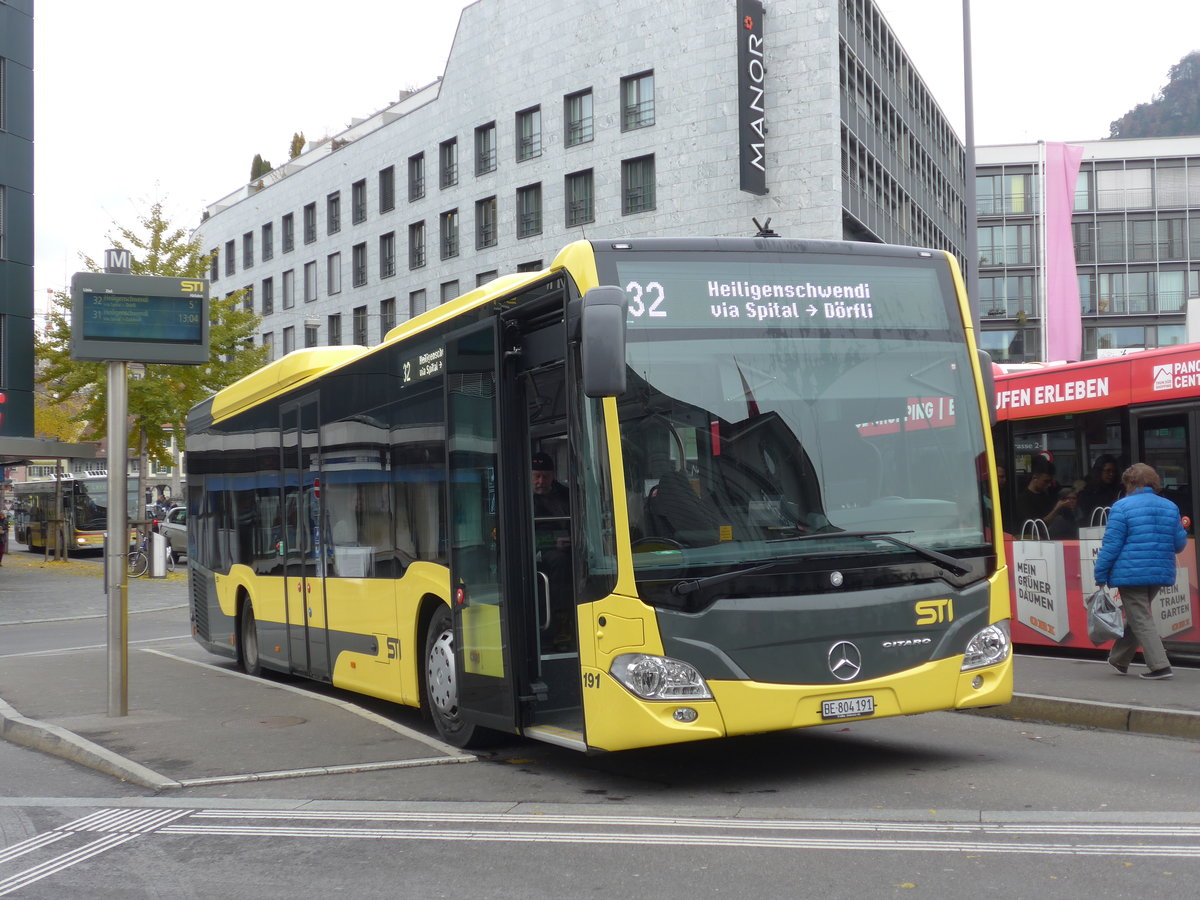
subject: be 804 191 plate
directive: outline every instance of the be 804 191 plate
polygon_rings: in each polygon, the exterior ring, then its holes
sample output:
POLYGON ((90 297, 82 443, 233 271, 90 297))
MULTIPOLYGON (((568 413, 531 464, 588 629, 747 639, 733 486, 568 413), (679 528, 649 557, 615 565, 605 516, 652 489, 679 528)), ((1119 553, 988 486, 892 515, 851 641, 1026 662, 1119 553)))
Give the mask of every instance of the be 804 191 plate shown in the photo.
POLYGON ((874 700, 873 696, 856 697, 822 701, 821 714, 823 719, 838 719, 874 715, 874 700))

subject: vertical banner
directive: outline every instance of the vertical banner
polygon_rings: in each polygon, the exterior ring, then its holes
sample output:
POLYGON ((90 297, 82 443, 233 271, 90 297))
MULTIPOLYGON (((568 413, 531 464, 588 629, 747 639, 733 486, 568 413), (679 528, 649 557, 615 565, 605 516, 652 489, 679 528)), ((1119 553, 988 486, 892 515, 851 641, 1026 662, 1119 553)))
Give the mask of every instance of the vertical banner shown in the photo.
POLYGON ((763 49, 763 5, 761 0, 737 0, 739 147, 740 190, 759 195, 767 194, 765 163, 765 69, 763 49))
POLYGON ((1083 147, 1047 142, 1045 150, 1045 207, 1044 211, 1046 291, 1043 326, 1046 330, 1047 361, 1077 361, 1081 359, 1082 329, 1080 302, 1071 223, 1077 177, 1083 152, 1083 147))

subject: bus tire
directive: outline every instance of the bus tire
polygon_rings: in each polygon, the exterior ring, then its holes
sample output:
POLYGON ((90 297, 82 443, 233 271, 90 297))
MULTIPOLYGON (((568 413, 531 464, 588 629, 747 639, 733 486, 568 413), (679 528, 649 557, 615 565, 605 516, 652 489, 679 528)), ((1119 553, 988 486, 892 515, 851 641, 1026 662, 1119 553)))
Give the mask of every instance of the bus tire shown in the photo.
POLYGON ((237 641, 238 651, 238 665, 246 675, 257 676, 261 675, 262 670, 256 622, 251 601, 244 597, 239 617, 237 641))
POLYGON ((454 746, 462 748, 476 747, 487 743, 491 733, 487 730, 466 722, 460 717, 455 666, 455 643, 452 614, 446 606, 440 604, 433 614, 426 632, 423 679, 424 694, 423 701, 442 739, 454 746))

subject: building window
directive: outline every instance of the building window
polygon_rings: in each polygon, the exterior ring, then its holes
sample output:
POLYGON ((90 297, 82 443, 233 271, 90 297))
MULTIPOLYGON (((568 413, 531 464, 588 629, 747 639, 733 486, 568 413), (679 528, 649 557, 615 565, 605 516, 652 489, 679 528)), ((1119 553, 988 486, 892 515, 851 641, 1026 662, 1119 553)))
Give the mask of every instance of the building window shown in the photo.
POLYGON ((475 128, 475 175, 480 176, 495 171, 497 166, 496 143, 496 131, 495 122, 475 128))
POLYGON ((564 145, 570 147, 589 142, 593 140, 593 97, 591 88, 573 94, 567 95, 564 100, 565 128, 564 145))
POLYGON ((498 276, 498 270, 491 270, 479 273, 476 275, 476 287, 481 286, 497 278, 498 276))
POLYGON ((517 150, 517 162, 539 157, 542 151, 542 137, 541 114, 540 105, 516 113, 517 150))
POLYGON ((543 267, 542 260, 537 260, 529 261, 517 265, 516 270, 518 272, 535 272, 540 271, 543 267))
POLYGON ((314 302, 317 298, 317 265, 314 260, 305 264, 303 272, 304 276, 304 282, 303 286, 305 303, 314 302))
POLYGON ((589 169, 584 171, 568 174, 565 179, 566 215, 566 224, 568 228, 594 222, 594 183, 593 170, 589 169))
POLYGON ((366 221, 367 215, 367 181, 364 179, 352 183, 352 222, 355 224, 360 224, 366 221))
POLYGON ((381 340, 385 337, 390 330, 396 326, 396 299, 393 297, 385 299, 380 302, 380 316, 381 340))
POLYGON ((448 259, 458 256, 459 250, 459 219, 457 209, 444 212, 440 217, 440 254, 442 259, 448 259))
POLYGON ((541 185, 539 183, 517 189, 517 238, 525 238, 542 233, 542 218, 541 185))
POLYGON ((304 243, 308 244, 316 241, 317 232, 315 202, 304 206, 303 211, 304 243))
POLYGON ((459 284, 458 280, 452 280, 441 284, 440 289, 441 303, 445 303, 459 296, 459 284))
POLYGON ((282 350, 284 355, 290 354, 295 347, 294 326, 289 326, 284 328, 283 333, 283 343, 282 350))
POLYGON ((379 172, 379 207, 381 213, 394 209, 395 203, 395 179, 394 166, 388 166, 379 172))
POLYGON ((622 132, 649 126, 655 123, 654 93, 654 79, 653 72, 649 71, 621 79, 622 127, 622 132))
POLYGON ((426 291, 422 289, 410 292, 409 301, 409 318, 412 318, 423 313, 426 309, 426 291))
POLYGON ((379 237, 379 262, 380 268, 379 275, 380 279, 391 277, 395 274, 395 232, 389 232, 379 237))
POLYGON ((367 246, 365 242, 353 245, 352 252, 353 281, 354 287, 360 287, 367 284, 367 246))
POLYGON ((408 158, 408 198, 410 202, 423 198, 425 194, 425 156, 423 151, 408 158))
POLYGON ((289 213, 282 216, 282 235, 281 239, 282 249, 284 253, 291 252, 294 248, 294 214, 289 213))
POLYGON ((364 346, 368 346, 368 315, 366 306, 355 307, 352 316, 353 343, 359 345, 364 346))
POLYGON ((456 185, 458 181, 458 150, 457 137, 441 143, 439 148, 440 174, 440 187, 444 189, 456 185))
POLYGON ((416 269, 424 266, 426 257, 425 248, 425 222, 421 221, 409 225, 409 269, 416 269))
POLYGON ((225 275, 234 275, 236 271, 236 256, 235 258, 236 246, 234 240, 228 240, 225 245, 225 275))
MULTIPOLYGON (((210 251, 209 268, 209 275, 210 281, 215 282, 219 280, 219 259, 220 253, 219 248, 215 248, 210 251)), ((3 228, 3 220, 0 218, 0 228, 3 228)), ((0 195, 3 195, 3 187, 0 187, 0 195)))
POLYGON ((294 307, 294 270, 288 270, 282 273, 282 300, 284 309, 289 309, 294 307))
POLYGON ((341 328, 341 320, 342 318, 340 314, 333 314, 328 316, 327 320, 328 332, 328 346, 335 346, 341 345, 342 341, 341 328))
POLYGON ((653 155, 622 161, 622 214, 633 214, 655 209, 655 160, 653 155))
POLYGON ((252 231, 244 233, 242 240, 242 254, 243 258, 242 265, 243 269, 253 267, 254 263, 254 235, 252 231))
POLYGON ((331 193, 327 197, 327 234, 333 234, 340 231, 340 191, 331 193))
POLYGON ((267 350, 266 357, 266 361, 271 363, 275 358, 275 341, 273 332, 267 332, 262 334, 262 344, 267 350))
POLYGON ((264 262, 272 259, 274 254, 274 242, 273 223, 265 223, 261 228, 261 254, 264 262))
POLYGON ((261 291, 262 295, 262 305, 261 314, 264 316, 272 314, 274 306, 274 282, 272 277, 263 279, 261 291))
POLYGON ((254 312, 254 289, 253 285, 247 285, 243 287, 243 293, 242 306, 244 311, 254 312))
POLYGON ((304 326, 304 333, 305 347, 310 348, 318 346, 319 338, 319 325, 310 323, 304 326))
POLYGON ((340 252, 327 255, 327 292, 330 296, 341 292, 341 265, 340 252))
POLYGON ((482 249, 488 247, 495 246, 497 242, 497 232, 496 225, 497 207, 496 198, 493 196, 476 202, 475 207, 476 233, 476 249, 482 249))

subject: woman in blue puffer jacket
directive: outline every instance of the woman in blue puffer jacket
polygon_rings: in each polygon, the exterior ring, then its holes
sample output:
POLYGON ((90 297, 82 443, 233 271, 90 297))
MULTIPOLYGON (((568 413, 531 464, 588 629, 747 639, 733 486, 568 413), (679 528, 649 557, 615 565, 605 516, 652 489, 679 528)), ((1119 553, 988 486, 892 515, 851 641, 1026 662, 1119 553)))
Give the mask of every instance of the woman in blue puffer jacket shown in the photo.
POLYGON ((1096 559, 1094 572, 1097 585, 1109 585, 1119 588, 1126 619, 1124 634, 1115 641, 1109 653, 1108 662, 1123 676, 1140 644, 1149 671, 1142 673, 1141 678, 1160 680, 1172 677, 1172 671, 1152 616, 1151 604, 1161 587, 1174 584, 1176 577, 1176 554, 1186 546, 1187 538, 1177 505, 1156 493, 1162 484, 1157 472, 1145 463, 1136 463, 1124 471, 1122 479, 1126 495, 1112 506, 1100 551, 1096 559))

